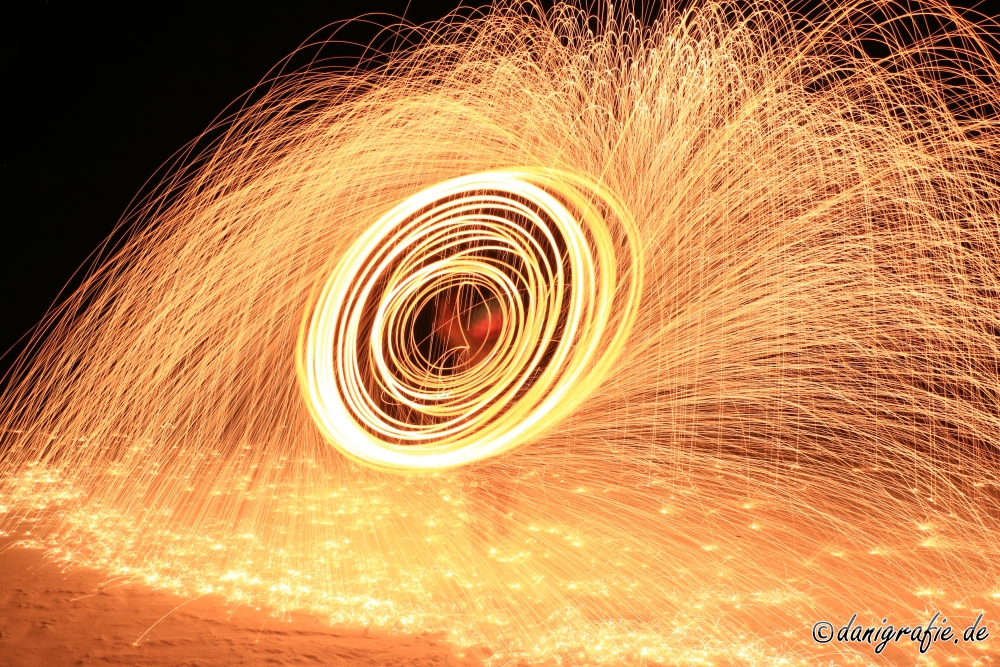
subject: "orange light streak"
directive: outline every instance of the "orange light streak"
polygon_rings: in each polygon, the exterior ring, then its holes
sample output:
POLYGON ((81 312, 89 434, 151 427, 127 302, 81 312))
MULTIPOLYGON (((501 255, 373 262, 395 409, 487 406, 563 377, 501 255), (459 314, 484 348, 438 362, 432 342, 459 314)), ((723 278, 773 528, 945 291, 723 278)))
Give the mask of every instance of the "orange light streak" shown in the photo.
MULTIPOLYGON (((268 80, 257 100, 214 129, 212 146, 175 169, 129 216, 134 232, 123 248, 94 267, 80 290, 46 319, 49 333, 20 364, 0 404, 0 530, 27 534, 60 562, 92 566, 161 588, 408 632, 440 629, 458 647, 484 646, 492 664, 883 664, 864 646, 813 643, 809 630, 815 621, 916 624, 941 611, 960 629, 981 611, 992 625, 1000 619, 1000 78, 986 18, 977 25, 938 0, 907 4, 865 0, 802 17, 775 3, 706 3, 646 25, 621 9, 597 20, 578 8, 501 5, 485 14, 399 31, 401 47, 345 71, 323 62, 268 80)), ((931 660, 983 665, 998 658, 998 630, 987 642, 932 648, 931 660)), ((913 665, 916 649, 906 644, 884 660, 913 665)))

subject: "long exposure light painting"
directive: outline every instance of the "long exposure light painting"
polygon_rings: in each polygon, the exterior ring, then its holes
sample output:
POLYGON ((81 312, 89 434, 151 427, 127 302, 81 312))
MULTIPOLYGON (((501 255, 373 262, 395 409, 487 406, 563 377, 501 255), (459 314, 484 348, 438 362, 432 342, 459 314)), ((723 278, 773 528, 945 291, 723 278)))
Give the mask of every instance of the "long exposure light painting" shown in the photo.
POLYGON ((869 664, 996 660, 998 637, 942 644, 920 657, 917 642, 897 642, 883 655, 864 642, 815 640, 816 622, 917 625, 939 611, 960 629, 982 614, 991 629, 1000 617, 1000 338, 1000 73, 986 29, 935 0, 905 5, 879 1, 837 4, 804 17, 776 3, 703 3, 644 22, 625 11, 512 5, 407 31, 402 45, 348 70, 316 65, 269 80, 264 94, 216 129, 211 146, 174 169, 135 212, 135 231, 54 314, 49 334, 20 364, 0 407, 0 528, 23 527, 57 561, 94 567, 189 596, 208 594, 277 611, 302 609, 347 625, 444 632, 455 647, 485 646, 489 664, 869 664))

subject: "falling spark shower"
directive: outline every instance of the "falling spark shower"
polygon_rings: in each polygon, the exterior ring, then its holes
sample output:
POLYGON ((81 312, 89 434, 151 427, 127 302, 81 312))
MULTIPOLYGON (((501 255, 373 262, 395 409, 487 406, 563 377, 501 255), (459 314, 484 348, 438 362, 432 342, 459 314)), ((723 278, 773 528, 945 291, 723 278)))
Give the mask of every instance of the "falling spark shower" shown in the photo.
MULTIPOLYGON (((802 15, 775 2, 709 2, 644 21, 617 7, 594 17, 578 7, 501 4, 487 12, 398 30, 397 46, 345 69, 322 60, 265 81, 255 100, 206 134, 210 144, 179 165, 130 213, 131 234, 120 249, 96 263, 77 292, 55 310, 0 401, 0 529, 27 535, 59 562, 90 566, 188 596, 208 594, 281 612, 301 609, 342 624, 444 633, 456 647, 483 647, 491 663, 817 665, 820 661, 913 664, 917 648, 905 641, 879 658, 868 645, 814 643, 809 629, 819 620, 916 625, 940 611, 959 627, 1000 615, 1000 75, 986 18, 976 23, 937 0, 847 2, 802 15)), ((999 630, 987 640, 932 648, 934 661, 997 660, 999 630)))

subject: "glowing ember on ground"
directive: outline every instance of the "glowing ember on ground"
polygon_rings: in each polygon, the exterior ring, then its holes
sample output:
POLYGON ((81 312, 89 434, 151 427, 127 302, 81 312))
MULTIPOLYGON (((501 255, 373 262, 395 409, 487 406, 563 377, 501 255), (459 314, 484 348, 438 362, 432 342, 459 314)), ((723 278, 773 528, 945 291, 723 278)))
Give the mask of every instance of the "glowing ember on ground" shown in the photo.
POLYGON ((917 645, 903 641, 876 657, 870 645, 812 640, 816 622, 915 625, 939 612, 960 630, 982 613, 991 630, 988 640, 935 645, 922 660, 976 665, 997 659, 1000 610, 1000 419, 1000 178, 1000 76, 983 32, 937 1, 908 14, 885 2, 846 5, 804 22, 771 5, 713 5, 642 28, 627 14, 598 24, 566 5, 541 15, 506 9, 421 32, 421 44, 346 73, 321 67, 286 75, 232 121, 208 153, 178 171, 135 214, 138 230, 122 251, 92 273, 0 404, 0 527, 31 539, 59 563, 86 565, 188 598, 207 594, 281 613, 300 609, 349 626, 443 633, 453 647, 486 647, 490 663, 762 665, 914 663, 917 645), (386 241, 421 214, 471 202, 484 246, 446 245, 364 283, 375 257, 397 257, 417 246, 386 241), (523 382, 488 419, 454 410, 452 388, 474 403, 514 377, 523 382), (492 449, 476 435, 501 438, 548 395, 564 396, 517 440, 492 449), (409 442, 451 420, 463 439, 409 442), (427 452, 454 455, 469 445, 478 455, 413 464, 427 452), (527 182, 557 203, 544 209, 519 189, 527 182), (564 211, 567 225, 544 246, 539 240, 564 211), (474 188, 438 194, 456 179, 474 179, 474 188), (889 56, 875 61, 860 46, 887 45, 889 56), (534 312, 562 285, 571 297, 534 312))

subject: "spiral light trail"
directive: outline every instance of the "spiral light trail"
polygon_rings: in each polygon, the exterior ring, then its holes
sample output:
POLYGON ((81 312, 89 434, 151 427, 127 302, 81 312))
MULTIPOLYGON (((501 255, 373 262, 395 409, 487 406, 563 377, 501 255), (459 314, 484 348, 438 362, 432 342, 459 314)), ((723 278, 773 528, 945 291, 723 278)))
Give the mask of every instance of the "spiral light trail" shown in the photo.
POLYGON ((1000 659, 1000 131, 996 23, 936 1, 850 0, 803 12, 766 0, 748 3, 706 1, 644 22, 621 7, 594 16, 577 6, 504 5, 420 27, 398 26, 388 33, 392 48, 350 65, 325 59, 322 42, 305 50, 306 69, 279 70, 171 166, 158 189, 127 214, 130 236, 91 269, 79 290, 47 317, 0 399, 0 529, 33 541, 59 563, 90 566, 163 589, 400 632, 442 631, 460 653, 476 649, 489 665, 538 664, 803 665, 928 663, 982 666, 1000 659), (994 631, 988 640, 936 646, 923 658, 905 641, 877 657, 868 644, 814 643, 810 630, 818 620, 916 626, 937 612, 960 630, 981 613, 994 631))
POLYGON ((309 408, 329 442, 357 461, 390 470, 432 469, 457 466, 495 455, 535 438, 571 412, 602 382, 621 349, 635 317, 642 265, 635 227, 623 206, 592 183, 566 173, 531 170, 484 173, 458 178, 427 188, 396 206, 374 224, 342 258, 319 297, 299 352, 300 376, 309 408), (452 347, 432 352, 431 331, 418 340, 419 318, 447 293, 458 288, 487 295, 499 305, 498 341, 481 362, 462 368, 452 347), (605 207, 617 223, 612 229, 600 211, 605 207))

